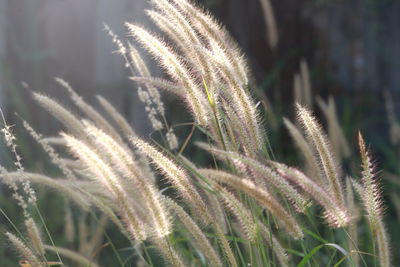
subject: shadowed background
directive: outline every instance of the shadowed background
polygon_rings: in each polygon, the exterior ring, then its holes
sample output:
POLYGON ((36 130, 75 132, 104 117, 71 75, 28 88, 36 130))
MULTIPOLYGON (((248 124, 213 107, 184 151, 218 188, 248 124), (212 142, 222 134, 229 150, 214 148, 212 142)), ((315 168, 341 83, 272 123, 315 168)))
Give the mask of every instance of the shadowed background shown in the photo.
MULTIPOLYGON (((396 30, 400 22, 400 2, 395 0, 355 0, 351 1, 335 0, 287 0, 271 1, 277 22, 279 41, 276 51, 269 49, 262 10, 258 0, 205 0, 199 1, 213 12, 227 27, 248 57, 257 82, 273 101, 289 102, 292 95, 293 74, 298 71, 300 58, 305 58, 309 62, 315 91, 323 95, 329 94, 364 97, 358 93, 372 91, 379 97, 383 88, 394 91, 400 86, 400 75, 396 75, 400 67, 400 32, 396 30)), ((143 122, 143 113, 136 109, 137 98, 134 84, 128 80, 129 73, 124 68, 122 59, 111 51, 115 49, 102 24, 107 23, 121 38, 125 38, 124 21, 138 21, 148 24, 143 11, 147 4, 145 0, 85 0, 81 1, 71 0, 0 0, 0 92, 1 106, 10 121, 14 121, 12 113, 17 111, 35 125, 46 132, 53 128, 51 120, 42 120, 43 113, 37 109, 20 85, 23 80, 32 88, 56 96, 64 93, 53 81, 54 76, 65 78, 88 102, 94 102, 94 94, 103 94, 139 127, 143 122)))

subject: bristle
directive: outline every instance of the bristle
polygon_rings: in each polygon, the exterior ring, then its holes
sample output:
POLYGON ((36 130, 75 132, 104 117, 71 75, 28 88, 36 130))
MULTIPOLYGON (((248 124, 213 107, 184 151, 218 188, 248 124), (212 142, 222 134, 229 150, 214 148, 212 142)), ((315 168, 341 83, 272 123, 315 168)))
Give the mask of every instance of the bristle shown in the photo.
MULTIPOLYGON (((158 27, 158 28, 162 31, 170 38, 179 49, 182 53, 187 53, 187 47, 184 45, 188 42, 185 42, 185 36, 181 34, 175 26, 175 25, 166 15, 154 10, 146 10, 146 13, 150 18, 158 27)), ((190 58, 187 60, 192 61, 190 58)))
POLYGON ((210 15, 206 12, 200 8, 193 5, 186 0, 173 0, 176 4, 186 15, 186 19, 188 19, 196 30, 201 34, 203 38, 209 42, 209 43, 213 41, 219 44, 223 50, 227 51, 227 56, 232 63, 232 66, 234 70, 235 76, 239 77, 241 87, 242 86, 248 86, 247 67, 247 63, 244 59, 236 45, 232 40, 228 32, 220 26, 218 22, 210 15))
POLYGON ((78 108, 79 107, 82 111, 82 112, 102 129, 106 132, 112 135, 115 139, 120 140, 120 136, 108 122, 108 121, 103 118, 94 108, 83 100, 81 96, 78 95, 68 82, 60 78, 56 77, 55 80, 64 88, 68 91, 72 100, 78 108))
POLYGON ((232 68, 232 62, 228 57, 225 50, 216 42, 212 41, 210 44, 214 51, 210 56, 210 57, 215 63, 228 86, 229 90, 226 94, 231 96, 234 105, 233 107, 237 113, 242 124, 250 136, 250 140, 252 147, 249 148, 249 152, 251 153, 252 157, 256 157, 257 153, 262 149, 264 140, 261 126, 259 120, 259 115, 255 104, 243 85, 241 85, 232 68))
POLYGON ((360 132, 358 137, 362 163, 362 176, 363 192, 363 196, 365 203, 365 207, 368 214, 368 217, 371 223, 372 228, 375 229, 376 226, 382 215, 382 202, 377 178, 375 177, 375 173, 374 166, 372 162, 367 149, 363 138, 360 132))
POLYGON ((128 23, 126 25, 131 33, 154 57, 159 60, 162 65, 171 77, 183 84, 186 92, 186 98, 193 112, 193 114, 199 124, 204 126, 208 126, 207 103, 205 95, 197 88, 196 83, 191 76, 186 67, 175 53, 161 40, 151 33, 139 26, 128 23))
POLYGON ((83 131, 83 127, 81 123, 74 114, 74 113, 68 110, 51 98, 44 95, 38 93, 34 93, 34 99, 53 116, 58 120, 66 127, 68 131, 76 136, 84 136, 83 131))
POLYGON ((211 218, 206 206, 203 200, 193 185, 187 173, 180 167, 162 153, 149 144, 140 139, 136 138, 131 140, 136 147, 143 153, 148 156, 151 160, 171 183, 176 186, 178 190, 185 200, 191 205, 196 208, 199 213, 201 219, 205 222, 210 222, 211 218))
POLYGON ((22 163, 22 158, 18 152, 17 147, 16 138, 13 133, 10 125, 8 125, 0 108, 0 113, 2 117, 4 123, 4 127, 0 131, 2 132, 6 145, 11 152, 13 157, 14 162, 13 164, 19 174, 15 180, 9 178, 8 172, 4 167, 0 165, 0 175, 5 179, 6 179, 9 187, 12 191, 12 196, 16 201, 18 205, 22 208, 23 214, 25 218, 30 218, 30 213, 28 212, 28 208, 35 205, 37 200, 36 193, 31 186, 29 180, 23 179, 25 169, 22 163))
POLYGON ((250 170, 251 174, 257 176, 253 178, 256 179, 254 183, 263 184, 267 184, 267 188, 271 184, 275 187, 286 197, 294 204, 296 211, 304 212, 307 206, 307 200, 303 198, 303 196, 296 191, 295 188, 286 181, 270 168, 253 159, 241 155, 235 152, 229 152, 214 148, 203 144, 197 143, 200 147, 212 153, 216 156, 220 158, 225 159, 232 162, 240 169, 244 166, 245 171, 250 170))
POLYGON ((29 240, 36 253, 36 254, 41 255, 43 256, 45 253, 41 236, 39 229, 38 229, 36 224, 32 218, 30 218, 25 221, 25 225, 27 230, 27 235, 29 238, 29 240))
POLYGON ((175 267, 185 267, 188 265, 183 261, 182 257, 178 251, 165 239, 153 239, 152 242, 155 248, 159 250, 164 258, 167 262, 168 265, 175 267))
POLYGON ((197 246, 201 249, 205 256, 209 261, 210 266, 222 266, 221 260, 215 250, 212 246, 209 241, 206 237, 203 232, 193 219, 184 211, 185 210, 172 200, 168 198, 164 198, 169 207, 177 214, 179 218, 194 238, 196 242, 196 246, 197 246))
POLYGON ((294 124, 284 117, 283 121, 291 136, 302 155, 302 159, 306 162, 308 172, 307 172, 312 179, 321 186, 323 186, 325 182, 322 177, 318 163, 318 160, 312 150, 312 149, 305 139, 304 137, 294 124))
POLYGON ((66 140, 69 148, 72 153, 79 158, 79 159, 88 169, 93 175, 93 179, 101 184, 112 194, 113 198, 118 204, 120 206, 119 212, 124 219, 128 229, 127 230, 131 233, 133 238, 142 241, 146 239, 147 235, 144 223, 137 218, 136 213, 130 203, 128 196, 119 179, 110 167, 90 148, 87 145, 73 137, 66 134, 61 134, 66 140))
POLYGON ((176 95, 179 97, 184 98, 185 94, 184 88, 175 83, 165 79, 153 77, 130 77, 130 79, 138 83, 143 85, 147 85, 151 86, 165 90, 169 93, 176 95))
POLYGON ((285 267, 289 266, 289 257, 284 249, 281 244, 273 233, 271 233, 271 230, 267 228, 264 224, 259 224, 260 231, 264 239, 269 245, 272 249, 281 265, 281 266, 285 267))
POLYGON ((344 205, 344 193, 340 178, 340 174, 341 172, 337 162, 332 152, 331 147, 321 127, 316 120, 307 109, 297 104, 297 108, 298 116, 300 122, 304 128, 307 135, 307 138, 316 150, 321 166, 325 178, 329 187, 329 192, 333 192, 332 193, 337 204, 343 207, 344 205))
POLYGON ((297 169, 289 167, 281 163, 270 161, 271 164, 276 167, 278 172, 282 175, 283 178, 287 179, 301 187, 304 191, 311 195, 325 210, 325 218, 330 225, 331 226, 337 228, 346 226, 350 220, 348 215, 348 211, 338 204, 336 199, 333 198, 325 189, 321 187, 297 169))
POLYGON ((233 213, 238 220, 245 233, 247 238, 250 242, 254 242, 257 237, 258 231, 258 226, 254 221, 250 211, 231 193, 223 187, 217 184, 213 185, 219 194, 218 196, 229 210, 233 213))
POLYGON ((389 239, 383 222, 382 209, 383 204, 378 182, 370 156, 360 131, 358 137, 362 163, 362 184, 363 188, 361 194, 364 203, 364 207, 367 213, 367 217, 376 242, 378 246, 379 260, 382 267, 387 267, 391 265, 390 260, 389 239))
POLYGON ((8 232, 5 234, 11 243, 13 247, 17 250, 24 260, 28 261, 31 266, 34 267, 41 267, 40 261, 39 260, 35 255, 24 243, 24 242, 14 235, 8 232))
POLYGON ((178 11, 176 7, 165 0, 153 0, 156 7, 160 8, 170 21, 174 22, 174 26, 177 30, 180 38, 183 42, 178 42, 185 45, 186 57, 196 59, 197 63, 193 66, 201 73, 201 75, 209 86, 212 95, 214 91, 215 78, 210 62, 205 53, 202 53, 202 43, 196 32, 182 13, 178 11))
POLYGON ((266 191, 261 189, 251 182, 247 180, 240 179, 240 178, 231 174, 221 171, 214 170, 208 169, 204 169, 200 171, 205 176, 215 180, 229 185, 236 189, 244 192, 253 198, 258 202, 274 216, 294 239, 300 239, 304 236, 297 222, 271 194, 266 191))
POLYGON ((108 115, 110 115, 113 120, 117 123, 117 125, 123 133, 124 133, 125 137, 135 137, 137 136, 133 129, 132 128, 123 116, 115 109, 113 105, 106 100, 106 99, 99 95, 97 95, 97 98, 102 107, 104 108, 108 115))
POLYGON ((89 123, 84 122, 87 132, 95 142, 102 155, 107 157, 111 165, 126 179, 133 182, 134 185, 137 186, 144 199, 149 212, 155 225, 155 231, 158 238, 161 238, 167 235, 171 232, 171 224, 169 219, 169 215, 165 210, 164 206, 159 199, 159 194, 150 181, 146 180, 145 175, 133 157, 133 155, 125 148, 119 145, 113 138, 89 123))

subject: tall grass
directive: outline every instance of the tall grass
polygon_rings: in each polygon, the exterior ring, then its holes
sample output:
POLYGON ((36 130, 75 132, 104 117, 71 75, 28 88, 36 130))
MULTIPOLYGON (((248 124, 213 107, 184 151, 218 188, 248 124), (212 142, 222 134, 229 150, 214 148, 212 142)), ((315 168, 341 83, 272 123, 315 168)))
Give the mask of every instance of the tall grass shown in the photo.
MULTIPOLYGON (((348 147, 338 121, 333 101, 319 102, 328 119, 329 131, 327 135, 312 111, 314 98, 312 94, 307 63, 301 62, 301 74, 295 77, 297 124, 283 119, 305 166, 292 166, 272 157, 262 111, 252 93, 246 59, 227 31, 205 10, 186 0, 152 0, 152 9, 146 12, 167 38, 162 37, 135 23, 125 23, 131 39, 127 45, 106 27, 139 87, 138 94, 143 102, 154 130, 160 133, 165 142, 159 143, 139 136, 119 112, 105 98, 97 97, 104 111, 98 111, 85 101, 62 79, 56 79, 69 93, 72 100, 83 116, 79 116, 50 97, 36 92, 32 94, 36 102, 64 125, 57 140, 45 138, 34 130, 27 122, 23 122, 26 129, 50 157, 52 163, 61 170, 63 177, 55 178, 25 171, 18 153, 11 127, 6 124, 2 133, 15 158, 16 171, 1 168, 0 177, 14 192, 14 198, 23 209, 27 230, 16 234, 7 231, 6 237, 15 248, 26 266, 49 266, 48 251, 56 251, 60 258, 54 264, 61 264, 64 259, 81 266, 103 266, 96 254, 107 220, 129 240, 136 264, 157 266, 160 258, 168 266, 293 266, 322 266, 346 264, 353 266, 360 264, 367 266, 377 258, 382 267, 390 266, 389 240, 383 222, 382 203, 370 156, 360 135, 360 144, 362 167, 361 181, 345 178, 357 174, 345 172, 340 159, 349 155, 348 147), (67 204, 65 221, 70 241, 74 239, 74 218, 79 221, 80 235, 88 231, 87 216, 96 218, 100 213, 102 218, 92 232, 92 238, 82 237, 79 242, 84 247, 78 252, 46 244, 47 239, 34 221, 29 205, 35 205, 36 197, 30 183, 40 184, 61 194, 76 205, 80 215, 72 215, 67 204), (193 119, 192 129, 199 133, 201 141, 193 144, 207 152, 214 160, 207 166, 199 166, 185 157, 185 148, 190 144, 192 134, 183 142, 175 135, 174 128, 168 122, 158 88, 179 96, 193 119), (357 243, 358 225, 365 226, 363 220, 357 220, 356 212, 361 203, 354 201, 352 185, 359 195, 366 214, 372 239, 377 248, 367 251, 368 245, 357 243), (136 48, 136 43, 144 47, 165 72, 168 79, 152 77, 136 48)), ((268 18, 271 49, 275 49, 277 42, 276 26, 273 18, 268 18)), ((273 16, 269 1, 262 1, 266 16, 273 16)), ((114 264, 124 266, 124 260, 119 260, 114 264)), ((106 233, 108 244, 114 244, 106 233)), ((120 248, 114 248, 117 255, 120 248)))

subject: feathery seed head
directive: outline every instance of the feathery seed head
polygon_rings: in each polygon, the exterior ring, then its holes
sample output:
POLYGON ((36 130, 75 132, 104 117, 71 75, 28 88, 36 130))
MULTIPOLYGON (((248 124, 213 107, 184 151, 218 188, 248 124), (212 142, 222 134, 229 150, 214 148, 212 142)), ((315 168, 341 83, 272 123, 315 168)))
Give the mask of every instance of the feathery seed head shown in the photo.
POLYGON ((130 23, 125 23, 131 33, 159 62, 171 77, 182 84, 186 92, 186 99, 190 106, 196 120, 200 125, 207 126, 208 118, 207 102, 204 94, 198 89, 196 84, 187 68, 179 58, 165 42, 158 38, 153 34, 141 27, 130 23))
POLYGON ((180 167, 161 152, 154 148, 153 146, 138 138, 134 139, 131 139, 131 142, 144 154, 149 157, 155 166, 161 171, 171 184, 175 185, 177 189, 186 201, 191 205, 196 208, 204 222, 210 222, 211 218, 210 214, 203 200, 198 192, 193 185, 187 173, 180 167))
POLYGON ((381 266, 386 267, 391 266, 390 261, 389 240, 382 216, 382 205, 383 207, 378 181, 374 169, 373 164, 361 133, 359 131, 359 142, 362 164, 362 187, 357 190, 361 194, 365 209, 367 213, 367 217, 376 242, 378 246, 379 257, 381 266))
POLYGON ((338 204, 334 198, 323 188, 305 175, 300 171, 294 168, 289 167, 281 163, 270 161, 269 162, 283 178, 288 180, 296 184, 313 197, 317 203, 321 205, 324 209, 324 217, 331 227, 337 228, 346 226, 350 220, 348 215, 348 211, 338 204))
POLYGON ((197 145, 206 150, 212 153, 218 157, 224 159, 232 161, 239 170, 242 169, 247 175, 250 170, 250 174, 256 178, 255 183, 258 184, 268 185, 271 184, 279 190, 284 196, 288 198, 290 202, 294 205, 295 209, 300 212, 304 212, 307 207, 308 200, 303 197, 295 188, 273 170, 269 167, 253 159, 239 154, 235 152, 230 152, 211 147, 207 145, 201 143, 197 143, 197 145))
POLYGON ((359 131, 358 137, 362 163, 362 169, 363 196, 365 208, 367 212, 372 228, 375 229, 377 225, 382 218, 383 209, 383 205, 378 180, 375 173, 374 166, 371 159, 368 151, 366 147, 365 142, 361 133, 359 131))
POLYGON ((31 266, 34 267, 39 267, 41 266, 40 262, 35 254, 28 248, 24 242, 14 235, 9 232, 5 234, 11 243, 13 247, 17 250, 24 260, 28 261, 31 266))
POLYGON ((112 194, 113 198, 118 204, 120 213, 127 225, 129 231, 134 239, 141 241, 145 240, 147 236, 147 230, 145 225, 136 215, 136 211, 132 206, 125 190, 118 176, 113 171, 92 149, 82 142, 75 138, 66 134, 61 134, 65 139, 70 150, 88 169, 93 176, 92 179, 99 182, 112 194))
POLYGON ((39 255, 44 255, 45 251, 44 249, 42 240, 40 232, 36 224, 32 218, 30 218, 25 221, 25 224, 27 231, 28 236, 33 248, 34 248, 36 253, 39 255))
POLYGON ((106 99, 99 95, 97 95, 97 99, 106 112, 107 112, 116 123, 126 137, 138 136, 136 134, 131 127, 124 117, 115 109, 113 105, 106 100, 106 99))
POLYGON ((156 189, 149 181, 145 179, 145 175, 133 157, 133 155, 125 148, 121 146, 109 136, 99 129, 87 122, 84 122, 87 131, 96 144, 101 153, 108 157, 110 164, 126 179, 133 182, 143 196, 144 200, 149 212, 153 218, 156 228, 155 226, 156 235, 160 238, 170 234, 170 223, 169 214, 165 210, 159 198, 159 194, 156 189))
POLYGON ((312 115, 310 111, 303 107, 299 104, 296 104, 298 117, 299 121, 302 125, 307 135, 307 138, 309 142, 314 148, 319 159, 319 162, 321 166, 321 170, 324 175, 326 182, 329 186, 329 192, 332 192, 337 204, 344 206, 344 192, 340 178, 340 169, 331 148, 326 136, 323 131, 321 125, 317 122, 316 118, 312 115))
POLYGON ((68 131, 76 136, 84 136, 83 127, 81 123, 73 113, 65 108, 59 104, 54 100, 44 95, 37 93, 33 94, 35 100, 45 109, 53 116, 63 124, 68 130, 68 131))
POLYGON ((193 219, 186 213, 184 209, 171 199, 165 197, 164 200, 167 204, 170 209, 172 209, 194 238, 196 242, 196 246, 197 246, 201 249, 205 256, 209 261, 211 266, 222 266, 221 260, 213 247, 203 232, 193 219))
POLYGON ((232 187, 236 189, 244 192, 253 198, 258 202, 274 216, 288 232, 294 239, 301 239, 303 236, 301 229, 294 217, 289 214, 285 209, 271 194, 266 191, 259 188, 253 182, 243 179, 231 174, 221 171, 208 169, 204 169, 199 172, 211 179, 227 184, 232 187))

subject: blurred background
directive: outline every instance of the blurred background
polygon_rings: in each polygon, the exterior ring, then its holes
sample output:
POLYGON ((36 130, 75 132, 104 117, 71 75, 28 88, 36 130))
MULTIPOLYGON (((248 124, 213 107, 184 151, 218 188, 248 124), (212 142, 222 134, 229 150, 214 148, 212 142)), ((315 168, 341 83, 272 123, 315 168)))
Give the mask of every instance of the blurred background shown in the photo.
MULTIPOLYGON (((267 96, 272 109, 277 114, 293 117, 293 76, 300 71, 300 62, 303 58, 308 62, 314 95, 318 95, 325 99, 330 95, 335 97, 340 121, 348 140, 355 147, 356 132, 361 128, 376 155, 380 167, 391 173, 399 173, 399 145, 389 141, 390 128, 388 123, 384 94, 388 95, 394 106, 394 110, 400 110, 399 96, 400 78, 400 0, 271 0, 277 31, 276 36, 271 35, 265 15, 265 6, 260 5, 260 0, 197 0, 212 12, 227 28, 248 58, 253 75, 253 86, 259 94, 267 96)), ((61 126, 32 100, 29 90, 37 90, 68 104, 65 91, 54 81, 54 77, 60 77, 69 82, 84 99, 96 106, 95 95, 102 94, 123 113, 139 132, 146 135, 150 127, 137 96, 136 86, 129 78, 129 74, 121 57, 113 52, 116 48, 104 28, 104 22, 123 40, 129 40, 124 25, 124 21, 134 21, 152 27, 143 10, 149 5, 145 0, 0 0, 0 106, 9 124, 14 123, 25 165, 37 169, 45 169, 39 155, 31 149, 32 142, 20 127, 20 121, 15 113, 27 120, 40 132, 47 135, 55 135, 61 126), (29 89, 24 88, 23 84, 29 85, 29 89)), ((268 130, 275 150, 284 153, 287 142, 280 142, 288 136, 276 134, 282 129, 277 125, 268 130)), ((389 227, 397 224, 396 213, 388 212, 389 227)), ((0 148, 0 162, 7 161, 7 153, 3 144, 0 148)), ((170 109, 170 115, 173 121, 181 121, 170 109)), ((152 70, 156 76, 162 73, 153 65, 152 70)), ((55 222, 53 232, 61 231, 55 222)), ((16 212, 10 208, 9 213, 17 218, 16 212)), ((389 204, 389 210, 396 210, 395 205, 389 204)), ((398 193, 398 183, 392 181, 398 193)))
MULTIPOLYGON (((270 49, 265 19, 259 0, 198 0, 207 8, 226 26, 249 59, 256 83, 265 91, 272 102, 291 103, 294 73, 298 72, 300 59, 304 58, 309 63, 314 92, 324 96, 332 94, 349 98, 357 103, 373 93, 373 100, 381 99, 383 90, 391 90, 396 100, 396 90, 400 85, 400 48, 400 0, 271 0, 278 32, 278 42, 275 50, 270 49)), ((124 21, 138 21, 144 24, 149 24, 143 11, 148 4, 146 0, 18 0, 0 0, 0 104, 9 121, 14 121, 12 113, 17 112, 41 129, 51 131, 52 122, 41 119, 43 115, 21 87, 22 80, 32 88, 56 96, 63 93, 52 79, 58 76, 68 81, 90 103, 95 93, 104 95, 139 126, 142 115, 135 111, 136 91, 121 58, 111 52, 116 49, 104 29, 103 23, 108 24, 123 40, 127 36, 123 25, 124 21)))

